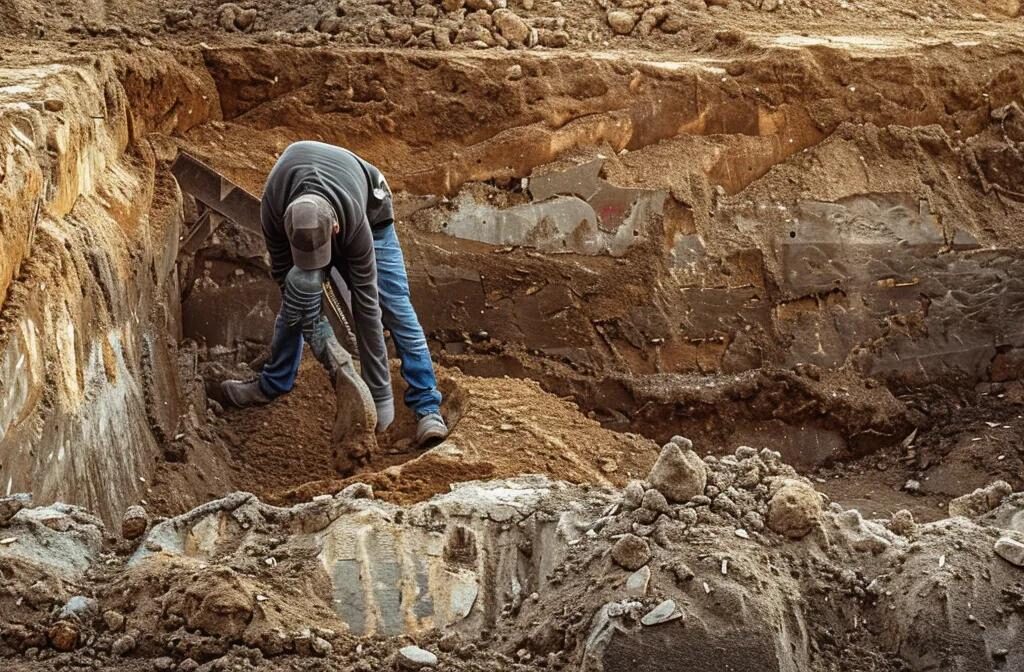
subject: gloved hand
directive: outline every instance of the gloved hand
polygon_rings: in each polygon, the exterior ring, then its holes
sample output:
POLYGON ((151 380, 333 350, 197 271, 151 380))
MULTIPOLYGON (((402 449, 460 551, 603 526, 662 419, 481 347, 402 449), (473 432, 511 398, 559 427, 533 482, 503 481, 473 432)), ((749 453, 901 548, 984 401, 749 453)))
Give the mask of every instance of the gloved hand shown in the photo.
POLYGON ((386 400, 375 400, 377 419, 376 432, 381 433, 385 432, 395 420, 395 410, 393 397, 389 396, 386 400))

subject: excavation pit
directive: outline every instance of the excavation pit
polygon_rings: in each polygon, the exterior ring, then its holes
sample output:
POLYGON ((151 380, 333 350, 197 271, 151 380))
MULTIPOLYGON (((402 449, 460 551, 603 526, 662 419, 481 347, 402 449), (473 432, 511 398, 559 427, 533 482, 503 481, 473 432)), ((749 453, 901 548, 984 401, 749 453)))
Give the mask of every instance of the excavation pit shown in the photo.
MULTIPOLYGON (((216 646, 246 646, 266 657, 307 655, 343 623, 347 638, 423 636, 448 625, 468 642, 497 631, 493 646, 525 666, 566 657, 586 669, 625 669, 642 651, 684 641, 641 623, 658 606, 669 623, 686 620, 687 665, 700 666, 704 649, 740 651, 728 664, 756 661, 758 669, 811 670, 840 660, 829 642, 855 643, 863 670, 896 651, 911 669, 930 669, 930 641, 954 642, 952 618, 921 608, 910 621, 887 615, 887 598, 929 589, 891 567, 956 563, 997 578, 962 591, 940 576, 932 587, 966 610, 976 590, 995 625, 972 641, 971 655, 1013 669, 1020 580, 991 550, 998 529, 1020 534, 1012 497, 969 521, 947 518, 949 501, 999 479, 1020 488, 1021 259, 1017 246, 1021 74, 1011 51, 996 43, 955 52, 910 48, 870 56, 850 45, 807 48, 791 59, 792 45, 757 43, 757 50, 705 58, 516 53, 309 49, 257 45, 99 51, 47 64, 8 63, 0 95, 0 144, 9 158, 1 176, 0 496, 32 491, 36 502, 0 530, 3 577, 33 578, 44 553, 17 553, 29 537, 61 547, 57 571, 87 586, 99 575, 123 592, 96 592, 105 605, 162 634, 139 639, 139 656, 212 661, 227 655, 216 646), (403 414, 367 468, 341 479, 331 467, 332 391, 307 352, 296 391, 263 409, 224 410, 208 394, 222 369, 254 368, 265 352, 278 302, 259 237, 228 221, 195 252, 180 250, 198 216, 168 170, 179 151, 195 155, 256 195, 279 152, 300 138, 343 144, 380 166, 394 189, 412 293, 440 373, 452 437, 427 451, 411 446, 412 419, 403 414), (776 452, 841 507, 825 511, 806 542, 790 542, 763 526, 772 487, 798 473, 751 463, 763 448, 776 452), (663 444, 677 434, 691 438, 712 472, 706 503, 663 505, 645 481, 663 444), (627 533, 649 541, 653 592, 627 596, 610 548, 627 533), (120 539, 110 574, 97 574, 103 545, 130 505, 159 516, 140 542, 120 539), (793 608, 784 595, 816 596, 839 587, 863 602, 850 612, 793 608), (800 555, 773 566, 789 542, 825 547, 820 567, 800 555), (722 633, 747 608, 745 636, 722 633), (277 565, 309 579, 279 583, 277 565), (865 635, 861 618, 892 627, 865 635), (754 592, 742 576, 772 588, 754 592)), ((32 635, 4 629, 2 656, 39 648, 32 635)), ((20 627, 36 617, 17 603, 20 627)))

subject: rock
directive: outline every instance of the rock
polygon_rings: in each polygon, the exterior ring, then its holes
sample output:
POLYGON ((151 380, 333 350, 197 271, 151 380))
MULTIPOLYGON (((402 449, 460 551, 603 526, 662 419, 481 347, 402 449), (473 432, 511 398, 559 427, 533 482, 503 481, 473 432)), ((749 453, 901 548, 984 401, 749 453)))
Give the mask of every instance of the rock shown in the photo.
POLYGON ((136 646, 136 641, 134 637, 126 634, 115 640, 112 645, 111 650, 115 655, 122 656, 126 656, 134 650, 136 646))
POLYGON ((921 486, 919 481, 912 479, 908 479, 903 487, 904 490, 913 494, 919 492, 921 486))
POLYGON ((651 555, 651 551, 647 542, 643 539, 633 534, 626 534, 617 540, 612 549, 611 554, 613 561, 622 568, 631 571, 638 570, 649 562, 651 555))
POLYGON ((652 469, 648 479, 653 487, 660 491, 670 503, 683 503, 695 497, 702 495, 707 484, 707 468, 703 461, 692 450, 683 448, 678 444, 673 442, 665 445, 652 469))
POLYGON ((32 500, 31 494, 25 493, 20 493, 0 498, 0 524, 5 524, 12 518, 22 509, 31 506, 32 500))
POLYGON ((606 18, 609 25, 615 34, 622 35, 628 35, 633 29, 636 23, 636 18, 634 14, 630 12, 621 10, 612 10, 607 13, 606 18))
POLYGON ((1012 493, 1012 487, 1006 482, 1000 480, 950 501, 948 506, 949 516, 976 517, 995 509, 1005 497, 1012 493))
POLYGON ((522 78, 523 74, 522 66, 519 64, 513 64, 506 70, 506 75, 509 80, 516 81, 522 78))
POLYGON ((242 32, 249 32, 255 23, 257 16, 257 9, 245 9, 237 13, 234 20, 234 24, 236 29, 242 32))
POLYGON ((631 480, 623 490, 622 505, 626 510, 634 510, 641 507, 645 491, 642 482, 635 480, 631 480))
POLYGON ((441 0, 441 5, 443 10, 449 13, 453 13, 461 9, 465 6, 465 0, 441 0))
POLYGON ((681 618, 682 614, 677 610, 676 603, 670 599, 662 602, 640 619, 643 626, 653 626, 661 624, 681 618))
POLYGON ((59 621, 49 628, 47 635, 51 645, 59 651, 67 652, 72 650, 77 646, 79 635, 79 631, 75 625, 67 621, 59 621))
POLYGON ((806 535, 817 525, 822 509, 820 496, 812 487, 800 481, 787 480, 770 499, 768 506, 767 524, 770 529, 793 539, 799 539, 806 535))
POLYGON ((651 571, 649 566, 645 565, 628 577, 625 584, 627 594, 632 597, 645 597, 651 576, 651 571))
POLYGON ((404 670, 416 670, 435 667, 438 662, 437 656, 428 651, 416 646, 407 646, 400 649, 398 653, 397 661, 399 669, 404 670))
POLYGON ((507 9, 496 9, 493 14, 493 18, 494 26, 499 33, 513 45, 525 45, 530 33, 530 28, 526 21, 517 15, 512 11, 507 9))
POLYGON ((64 110, 65 105, 64 101, 57 99, 46 99, 43 104, 45 110, 51 112, 59 112, 64 110))
POLYGON ((347 499, 351 500, 362 499, 374 499, 374 492, 372 486, 365 483, 357 482, 346 487, 335 495, 335 499, 347 499))
POLYGON ((484 11, 491 12, 495 7, 493 0, 465 0, 465 6, 471 10, 476 11, 484 11))
POLYGON ((81 622, 85 622, 95 617, 98 612, 98 604, 96 600, 92 598, 80 595, 76 595, 69 599, 67 603, 62 607, 59 616, 62 619, 75 619, 81 622))
POLYGON ((567 31, 561 30, 555 30, 541 29, 537 31, 537 42, 542 46, 549 48, 563 48, 569 44, 570 37, 567 31))
POLYGON ((665 496, 660 491, 652 488, 644 493, 641 505, 644 509, 655 512, 669 514, 671 510, 665 496))
POLYGON ((406 43, 413 35, 412 26, 408 24, 401 24, 385 31, 389 37, 394 42, 401 44, 406 43))
POLYGON ((166 655, 153 660, 153 665, 154 669, 160 672, 168 672, 174 669, 175 665, 174 660, 166 655))
POLYGON ((433 39, 435 47, 440 50, 450 49, 452 45, 451 34, 449 29, 444 27, 436 27, 433 31, 433 39))
POLYGON ((854 508, 837 513, 835 520, 837 527, 853 549, 862 552, 869 552, 876 554, 883 552, 891 546, 897 539, 892 532, 878 523, 864 519, 860 512, 854 508))
POLYGON ((121 531, 123 539, 132 540, 136 539, 144 534, 149 525, 149 518, 145 510, 142 506, 135 505, 128 508, 122 518, 121 531))
POLYGON ((311 643, 311 649, 314 654, 319 657, 328 657, 333 651, 333 645, 328 641, 322 637, 318 636, 313 636, 311 643))
POLYGON ((906 536, 914 531, 916 524, 912 513, 905 509, 895 512, 892 516, 889 522, 888 527, 891 531, 902 536, 906 536))
POLYGON ((340 33, 344 25, 342 18, 334 15, 326 15, 320 19, 317 28, 318 31, 328 34, 333 35, 340 33))
POLYGON ((178 672, 195 672, 200 666, 198 662, 191 658, 187 658, 180 662, 177 668, 178 672))
POLYGON ((526 11, 530 11, 534 8, 535 0, 521 0, 521 4, 522 8, 526 11))
POLYGON ((995 553, 1008 562, 1019 567, 1024 567, 1024 544, 1017 540, 1009 537, 1002 537, 995 542, 994 549, 995 553))
POLYGON ((103 618, 110 632, 117 632, 121 630, 125 623, 125 617, 120 612, 113 610, 108 610, 103 613, 103 618))

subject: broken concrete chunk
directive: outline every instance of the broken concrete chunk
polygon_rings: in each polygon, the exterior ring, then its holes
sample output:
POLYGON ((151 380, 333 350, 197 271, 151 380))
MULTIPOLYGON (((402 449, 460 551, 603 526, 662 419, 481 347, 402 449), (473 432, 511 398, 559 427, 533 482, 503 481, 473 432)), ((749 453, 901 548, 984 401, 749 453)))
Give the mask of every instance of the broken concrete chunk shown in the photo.
POLYGON ((31 494, 25 493, 19 493, 12 495, 0 498, 0 524, 5 524, 12 518, 22 509, 26 507, 31 506, 32 498, 31 494))
POLYGON ((651 576, 651 569, 646 565, 628 576, 625 586, 627 594, 631 597, 642 597, 646 595, 651 576))
POLYGON ((775 493, 769 501, 767 523, 771 529, 790 538, 798 539, 808 534, 817 524, 822 510, 821 499, 818 493, 809 485, 800 481, 787 480, 775 493))
POLYGON ((123 538, 129 540, 134 540, 144 534, 149 524, 149 518, 144 508, 138 505, 135 505, 128 508, 123 515, 121 529, 123 538))
POLYGON ((651 557, 651 551, 646 541, 640 537, 633 534, 626 534, 617 540, 611 551, 611 555, 614 562, 621 567, 630 571, 635 571, 647 564, 651 557))
POLYGON ((428 651, 416 646, 406 646, 399 650, 397 661, 399 669, 404 670, 416 670, 435 667, 438 662, 437 656, 428 651))
POLYGON ((653 626, 658 625, 681 618, 682 614, 677 610, 676 603, 670 599, 662 602, 644 616, 642 617, 641 622, 643 626, 653 626))
POLYGON ((1009 537, 1002 537, 996 541, 994 548, 996 554, 1008 562, 1019 567, 1024 567, 1024 544, 1017 540, 1009 537))
POLYGON ((676 442, 670 442, 664 446, 648 478, 652 486, 662 493, 669 502, 683 503, 703 493, 707 483, 707 467, 697 454, 691 450, 682 448, 676 442))
POLYGON ((982 515, 996 508, 1005 497, 1012 493, 1012 488, 1007 482, 1000 480, 950 501, 948 508, 950 517, 962 516, 970 518, 982 515))

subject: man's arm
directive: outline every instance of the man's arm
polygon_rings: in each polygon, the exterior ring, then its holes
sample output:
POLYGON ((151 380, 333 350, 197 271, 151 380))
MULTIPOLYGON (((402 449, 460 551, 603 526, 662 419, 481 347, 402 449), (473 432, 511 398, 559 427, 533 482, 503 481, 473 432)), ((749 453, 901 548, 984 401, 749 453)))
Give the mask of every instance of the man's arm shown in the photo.
POLYGON ((386 427, 393 418, 394 410, 389 368, 378 295, 376 263, 372 235, 368 224, 364 220, 355 233, 352 242, 345 247, 346 253, 343 270, 347 278, 352 297, 352 310, 360 356, 362 376, 374 399, 377 409, 380 429, 386 427))
POLYGON ((261 202, 261 224, 266 246, 270 257, 271 267, 271 275, 280 287, 284 287, 285 278, 293 266, 293 262, 290 245, 283 226, 283 222, 276 220, 267 202, 264 198, 261 202))

